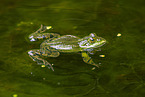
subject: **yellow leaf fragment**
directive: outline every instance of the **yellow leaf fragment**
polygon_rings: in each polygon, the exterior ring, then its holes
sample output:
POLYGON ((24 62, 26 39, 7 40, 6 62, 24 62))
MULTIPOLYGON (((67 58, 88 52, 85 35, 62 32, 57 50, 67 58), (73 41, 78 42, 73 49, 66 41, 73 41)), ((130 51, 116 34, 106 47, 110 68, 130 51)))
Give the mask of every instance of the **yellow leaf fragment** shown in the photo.
POLYGON ((46 29, 51 29, 53 27, 51 26, 47 26, 46 29))
POLYGON ((95 67, 93 67, 92 70, 95 70, 95 67))
POLYGON ((19 95, 15 94, 14 93, 13 97, 17 97, 19 95))
POLYGON ((41 67, 45 67, 45 65, 41 65, 41 67))
POLYGON ((121 33, 118 33, 117 36, 120 37, 121 35, 121 33))
POLYGON ((101 57, 105 57, 105 55, 98 55, 101 57))

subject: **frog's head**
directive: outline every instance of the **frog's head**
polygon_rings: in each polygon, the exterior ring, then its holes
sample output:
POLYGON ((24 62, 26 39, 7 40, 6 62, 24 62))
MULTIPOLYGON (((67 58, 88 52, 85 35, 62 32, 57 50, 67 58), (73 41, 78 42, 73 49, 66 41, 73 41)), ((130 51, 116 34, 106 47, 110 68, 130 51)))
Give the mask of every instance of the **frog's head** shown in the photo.
POLYGON ((91 33, 89 36, 85 37, 82 39, 81 38, 81 42, 79 44, 80 47, 85 49, 92 48, 96 48, 100 47, 106 43, 106 40, 103 38, 98 36, 94 33, 91 33))

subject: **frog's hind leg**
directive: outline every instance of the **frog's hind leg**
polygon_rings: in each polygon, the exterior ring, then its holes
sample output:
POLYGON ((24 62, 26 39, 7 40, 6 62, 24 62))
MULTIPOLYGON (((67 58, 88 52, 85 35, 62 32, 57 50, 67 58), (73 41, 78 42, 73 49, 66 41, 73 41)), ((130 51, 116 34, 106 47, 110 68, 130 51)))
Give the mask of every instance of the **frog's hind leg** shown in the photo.
MULTIPOLYGON (((41 51, 43 50, 36 49, 32 50, 29 50, 28 53, 31 59, 32 57, 33 61, 36 61, 38 65, 43 65, 48 66, 49 70, 51 68, 54 72, 54 70, 51 64, 45 60, 41 58, 41 56, 45 56, 48 57, 48 56, 52 57, 51 54, 52 53, 41 51), (46 54, 47 53, 49 54, 46 54)), ((59 51, 56 55, 55 53, 55 57, 59 56, 59 51)), ((53 57, 54 57, 54 56, 53 55, 53 57)))
POLYGON ((52 48, 48 46, 42 46, 42 45, 40 46, 41 47, 40 50, 42 54, 42 56, 45 56, 45 57, 58 57, 60 54, 55 48, 52 48), (42 46, 42 47, 41 46, 42 46))
POLYGON ((56 33, 50 33, 46 32, 48 33, 42 33, 45 32, 47 29, 48 31, 51 27, 52 26, 47 26, 41 25, 40 29, 39 29, 35 32, 29 35, 30 42, 31 41, 37 41, 43 39, 47 39, 56 38, 60 37, 60 35, 56 33))
POLYGON ((56 38, 60 37, 60 35, 56 33, 32 33, 29 37, 30 41, 36 41, 44 39, 47 39, 56 38))

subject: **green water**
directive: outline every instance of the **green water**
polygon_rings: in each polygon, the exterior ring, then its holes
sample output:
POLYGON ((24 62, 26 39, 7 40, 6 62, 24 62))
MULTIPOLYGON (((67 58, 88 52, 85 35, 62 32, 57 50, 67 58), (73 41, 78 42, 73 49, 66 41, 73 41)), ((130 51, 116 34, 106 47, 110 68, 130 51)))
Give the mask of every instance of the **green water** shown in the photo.
POLYGON ((34 0, 6 0, 0 3, 0 45, 1 43, 0 51, 0 97, 143 97, 145 94, 145 48, 145 5, 144 7, 145 1, 143 0, 132 1, 128 0, 34 0), (91 69, 94 67, 83 62, 80 54, 62 54, 56 58, 46 58, 50 63, 54 63, 54 72, 46 68, 41 67, 31 60, 27 54, 27 50, 38 48, 42 41, 32 43, 27 41, 26 38, 29 34, 37 30, 40 26, 40 24, 51 25, 53 26, 55 32, 57 32, 61 35, 69 35, 67 34, 75 35, 79 37, 83 37, 88 35, 92 32, 94 32, 98 35, 106 39, 109 43, 102 47, 102 52, 97 52, 93 55, 90 55, 95 63, 101 63, 101 67, 94 70, 91 69), (105 56, 103 59, 98 56, 103 53, 105 56), (117 37, 117 33, 121 33, 122 37, 117 37))

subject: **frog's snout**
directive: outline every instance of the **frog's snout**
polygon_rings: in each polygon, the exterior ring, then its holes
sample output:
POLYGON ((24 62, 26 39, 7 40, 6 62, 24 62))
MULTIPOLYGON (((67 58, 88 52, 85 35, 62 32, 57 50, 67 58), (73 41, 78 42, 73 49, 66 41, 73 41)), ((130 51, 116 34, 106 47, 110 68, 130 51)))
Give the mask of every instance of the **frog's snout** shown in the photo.
POLYGON ((106 44, 104 43, 108 42, 103 38, 102 39, 102 43, 106 44))
POLYGON ((103 39, 102 43, 106 43, 108 41, 104 40, 103 39))
POLYGON ((108 45, 109 42, 105 40, 105 44, 106 42, 108 45))

